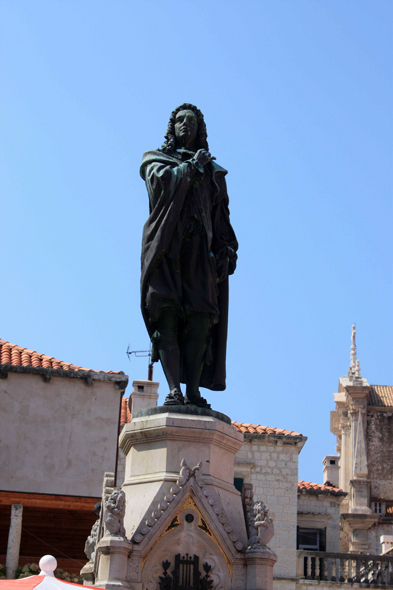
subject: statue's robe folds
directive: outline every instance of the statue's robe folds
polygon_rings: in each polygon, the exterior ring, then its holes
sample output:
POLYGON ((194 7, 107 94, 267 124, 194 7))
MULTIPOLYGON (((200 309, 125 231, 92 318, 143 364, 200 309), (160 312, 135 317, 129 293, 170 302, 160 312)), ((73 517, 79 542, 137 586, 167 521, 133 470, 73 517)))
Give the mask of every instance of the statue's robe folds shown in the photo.
MULTIPOLYGON (((203 250, 206 255, 205 276, 199 280, 198 290, 214 290, 214 296, 217 312, 212 320, 211 336, 200 382, 200 386, 213 390, 224 390, 226 386, 226 349, 228 318, 228 274, 235 272, 238 243, 229 219, 228 198, 225 177, 227 171, 213 161, 206 166, 204 175, 199 176, 199 184, 195 185, 197 172, 193 169, 193 164, 180 155, 172 156, 158 150, 146 152, 143 157, 140 173, 146 184, 149 197, 149 217, 144 226, 142 242, 141 309, 148 332, 153 341, 153 360, 158 360, 157 351, 154 350, 154 335, 157 329, 156 318, 152 317, 147 304, 147 297, 153 273, 158 269, 165 269, 179 253, 182 243, 185 219, 195 214, 204 228, 203 233, 206 239, 203 250), (216 270, 220 268, 220 261, 229 258, 228 272, 218 283, 216 270)), ((181 370, 181 380, 184 384, 184 371, 181 370)))

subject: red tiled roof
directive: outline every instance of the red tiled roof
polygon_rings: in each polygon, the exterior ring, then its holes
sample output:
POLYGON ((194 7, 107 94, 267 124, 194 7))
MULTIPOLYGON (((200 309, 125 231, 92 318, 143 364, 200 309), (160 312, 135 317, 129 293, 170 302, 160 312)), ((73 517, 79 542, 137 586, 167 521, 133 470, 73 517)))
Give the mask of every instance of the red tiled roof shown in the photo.
POLYGON ((345 493, 339 488, 334 486, 328 481, 323 484, 319 484, 300 480, 298 483, 298 489, 307 491, 328 492, 335 493, 340 492, 345 493))
POLYGON ((239 431, 244 433, 255 434, 269 434, 289 436, 303 436, 302 434, 292 431, 271 427, 264 426, 255 424, 242 423, 238 422, 232 422, 232 425, 239 431))
POLYGON ((372 385, 369 394, 369 405, 373 406, 377 406, 392 407, 393 405, 393 386, 372 385))
POLYGON ((98 371, 63 362, 59 360, 26 348, 21 347, 4 340, 0 339, 0 365, 5 364, 9 364, 13 366, 19 366, 26 367, 60 369, 68 371, 81 371, 97 373, 118 374, 122 374, 122 371, 98 371))
MULTIPOLYGON (((257 434, 271 434, 289 436, 302 436, 301 434, 291 431, 275 428, 258 425, 254 424, 254 425, 243 423, 236 422, 232 422, 232 426, 233 426, 239 431, 244 433, 257 434)), ((124 397, 122 400, 120 423, 121 427, 125 424, 130 422, 132 417, 131 413, 129 409, 129 398, 124 397)))
POLYGON ((122 400, 121 407, 120 422, 120 426, 123 426, 131 421, 132 416, 129 407, 129 398, 127 397, 123 397, 122 400))

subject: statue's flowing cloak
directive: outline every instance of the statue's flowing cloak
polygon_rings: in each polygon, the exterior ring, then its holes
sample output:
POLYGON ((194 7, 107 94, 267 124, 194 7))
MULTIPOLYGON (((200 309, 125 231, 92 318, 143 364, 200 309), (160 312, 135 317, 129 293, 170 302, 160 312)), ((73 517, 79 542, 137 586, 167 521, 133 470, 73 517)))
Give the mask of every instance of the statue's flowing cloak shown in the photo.
MULTIPOLYGON (((149 197, 149 216, 143 228, 141 264, 141 307, 144 320, 151 338, 156 328, 150 321, 146 306, 146 296, 149 285, 149 278, 165 255, 170 251, 172 241, 178 229, 178 223, 184 202, 190 187, 190 177, 188 162, 181 163, 175 158, 160 151, 148 151, 143 156, 140 173, 146 184, 149 197)), ((226 349, 228 318, 228 276, 218 286, 219 321, 212 328, 208 359, 204 366, 200 382, 200 386, 213 390, 224 390, 226 386, 226 349)), ((225 178, 226 170, 213 161, 210 163, 215 192, 212 196, 212 225, 213 235, 209 237, 211 251, 215 256, 226 255, 226 251, 236 252, 238 245, 237 240, 229 219, 228 198, 225 178)), ((229 275, 234 272, 236 264, 236 255, 231 257, 229 265, 229 275)), ((183 373, 180 381, 185 382, 183 373)))

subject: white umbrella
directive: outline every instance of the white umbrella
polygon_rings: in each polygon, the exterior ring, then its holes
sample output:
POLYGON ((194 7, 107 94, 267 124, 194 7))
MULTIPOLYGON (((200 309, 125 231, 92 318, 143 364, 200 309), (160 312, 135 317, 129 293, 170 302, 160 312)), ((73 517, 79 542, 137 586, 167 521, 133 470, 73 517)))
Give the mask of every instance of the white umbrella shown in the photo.
POLYGON ((64 581, 59 579, 54 576, 54 572, 57 567, 57 562, 55 558, 49 554, 40 559, 39 564, 40 570, 39 574, 20 579, 8 580, 0 580, 0 590, 31 590, 35 589, 40 590, 69 590, 70 585, 80 588, 91 588, 93 587, 64 581))

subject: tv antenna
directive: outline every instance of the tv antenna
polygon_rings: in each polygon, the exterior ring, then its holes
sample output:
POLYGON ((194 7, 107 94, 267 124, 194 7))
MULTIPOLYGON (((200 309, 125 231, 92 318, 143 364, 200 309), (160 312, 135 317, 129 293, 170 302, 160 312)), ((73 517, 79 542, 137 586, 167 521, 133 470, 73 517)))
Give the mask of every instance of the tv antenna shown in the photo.
POLYGON ((151 345, 150 343, 149 350, 139 350, 131 351, 130 349, 130 345, 128 345, 126 353, 130 362, 131 362, 131 356, 133 355, 137 358, 149 357, 148 372, 148 379, 149 381, 153 381, 153 364, 151 360, 152 354, 151 345))

